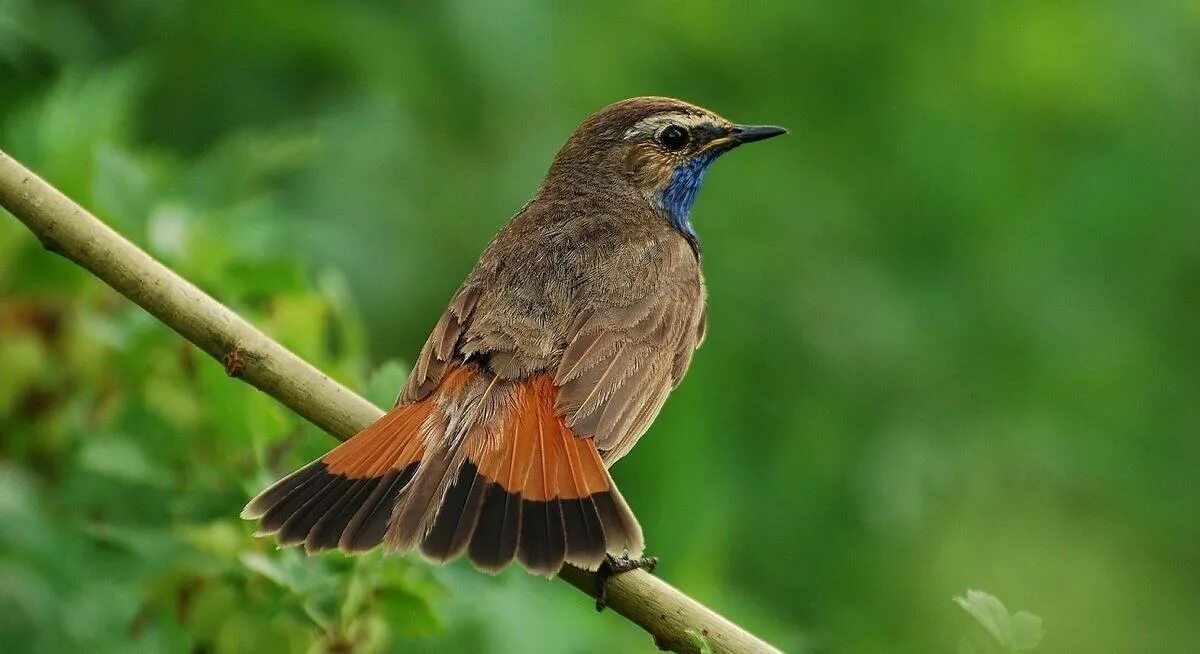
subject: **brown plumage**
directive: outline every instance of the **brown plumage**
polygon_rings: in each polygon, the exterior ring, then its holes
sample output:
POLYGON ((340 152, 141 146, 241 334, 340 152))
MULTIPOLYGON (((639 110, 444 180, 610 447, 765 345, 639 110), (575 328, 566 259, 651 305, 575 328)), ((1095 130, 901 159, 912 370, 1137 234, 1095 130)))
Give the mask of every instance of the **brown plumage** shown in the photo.
POLYGON ((267 488, 248 505, 243 515, 260 520, 261 533, 276 533, 281 544, 303 544, 310 552, 337 547, 353 553, 382 544, 394 551, 418 549, 431 560, 445 561, 466 553, 477 568, 494 573, 516 559, 533 573, 554 574, 564 562, 594 570, 607 554, 639 556, 643 548, 642 530, 606 470, 641 438, 686 370, 705 333, 705 294, 698 243, 687 216, 705 167, 721 153, 743 143, 783 133, 779 128, 737 126, 700 107, 668 98, 637 98, 613 104, 587 119, 560 150, 538 192, 494 238, 433 329, 394 408, 380 420, 318 460, 267 488))

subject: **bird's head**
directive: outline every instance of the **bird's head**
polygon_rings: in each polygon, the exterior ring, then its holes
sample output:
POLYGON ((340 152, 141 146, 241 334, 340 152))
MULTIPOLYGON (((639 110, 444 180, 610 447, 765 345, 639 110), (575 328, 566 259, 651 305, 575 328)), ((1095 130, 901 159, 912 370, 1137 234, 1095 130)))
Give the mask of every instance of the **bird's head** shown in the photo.
POLYGON ((560 151, 547 176, 547 183, 559 187, 559 191, 579 190, 607 192, 614 188, 631 189, 649 203, 689 237, 695 236, 690 220, 690 212, 707 168, 720 155, 741 145, 786 133, 785 129, 773 126, 737 125, 709 110, 675 99, 659 97, 640 97, 617 102, 602 109, 585 120, 560 151))

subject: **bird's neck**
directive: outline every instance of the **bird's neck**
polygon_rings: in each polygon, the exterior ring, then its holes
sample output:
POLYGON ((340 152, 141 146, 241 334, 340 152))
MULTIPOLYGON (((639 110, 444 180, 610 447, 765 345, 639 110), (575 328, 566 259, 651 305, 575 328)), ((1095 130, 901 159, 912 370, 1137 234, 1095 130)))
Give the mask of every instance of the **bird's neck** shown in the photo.
POLYGON ((681 164, 674 169, 668 182, 658 191, 657 202, 673 225, 693 242, 698 244, 698 238, 690 219, 690 214, 706 170, 716 157, 716 154, 702 154, 681 164))
POLYGON ((531 202, 547 205, 555 205, 566 208, 556 213, 563 219, 569 219, 589 209, 637 205, 644 202, 647 210, 662 216, 689 241, 698 258, 700 254, 699 238, 690 220, 690 214, 707 168, 720 153, 706 153, 681 163, 671 170, 666 182, 656 187, 648 187, 643 180, 634 179, 602 160, 568 157, 560 153, 531 202), (597 178, 605 183, 596 183, 597 178))

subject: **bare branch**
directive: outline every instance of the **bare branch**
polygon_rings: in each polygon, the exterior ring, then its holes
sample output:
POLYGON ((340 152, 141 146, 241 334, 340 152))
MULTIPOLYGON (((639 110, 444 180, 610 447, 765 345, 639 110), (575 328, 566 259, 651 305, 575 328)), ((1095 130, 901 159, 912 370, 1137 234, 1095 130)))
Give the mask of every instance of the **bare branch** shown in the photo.
MULTIPOLYGON (((347 439, 382 415, 381 410, 293 354, 205 293, 167 268, 0 150, 0 203, 31 230, 47 250, 61 255, 83 267, 219 361, 228 373, 264 392, 341 441, 347 439)), ((702 635, 714 652, 778 652, 773 647, 654 576, 638 569, 611 579, 608 590, 608 606, 651 634, 659 647, 677 652, 698 652, 698 647, 688 631, 702 635)), ((594 574, 567 566, 558 577, 593 597, 595 593, 594 574)))

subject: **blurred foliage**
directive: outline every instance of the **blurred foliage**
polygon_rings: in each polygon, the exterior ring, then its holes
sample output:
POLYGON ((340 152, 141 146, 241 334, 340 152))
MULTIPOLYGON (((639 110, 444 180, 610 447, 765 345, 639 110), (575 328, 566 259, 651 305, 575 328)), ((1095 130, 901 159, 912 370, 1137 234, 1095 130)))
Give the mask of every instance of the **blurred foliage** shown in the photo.
MULTIPOLYGON (((0 281, 6 291, 0 304, 0 431, 0 639, 10 651, 305 651, 369 651, 441 628, 430 603, 444 593, 427 568, 379 556, 307 558, 297 550, 275 550, 268 540, 255 540, 236 515, 246 497, 294 462, 319 455, 327 439, 266 397, 226 378, 222 368, 82 271, 37 251, 11 220, 5 220, 0 259, 10 263, 0 281)), ((259 141, 260 150, 236 144, 209 160, 169 164, 137 153, 107 137, 109 127, 129 120, 132 95, 126 72, 61 85, 19 124, 44 136, 36 144, 58 153, 83 147, 63 135, 90 107, 99 106, 94 167, 78 176, 75 194, 119 219, 118 226, 140 237, 168 264, 212 289, 290 346, 337 377, 355 379, 364 367, 362 329, 336 275, 310 282, 294 259, 270 253, 277 226, 263 225, 246 238, 242 223, 273 175, 292 166, 304 150, 287 140, 259 141)), ((391 362, 374 375, 394 387, 405 373, 391 362)), ((388 394, 371 393, 386 404, 388 394)))
MULTIPOLYGON (((614 473, 642 521, 662 576, 791 652, 953 652, 973 626, 946 599, 977 586, 1045 618, 1044 651, 1200 652, 1200 401, 1200 191, 1200 4, 1126 1, 664 3, 440 3, 129 0, 0 0, 0 145, 160 258, 337 378, 388 402, 413 353, 490 236, 534 189, 556 147, 586 114, 620 97, 651 93, 685 97, 741 121, 786 124, 793 135, 731 155, 713 170, 693 216, 704 245, 711 304, 709 340, 652 431, 614 473)), ((257 488, 329 447, 330 440, 242 384, 82 272, 43 252, 15 220, 0 220, 0 641, 15 651, 345 651, 611 652, 649 648, 645 636, 613 616, 597 616, 574 590, 512 571, 497 578, 395 558, 306 557, 254 539, 235 514, 257 488)))

